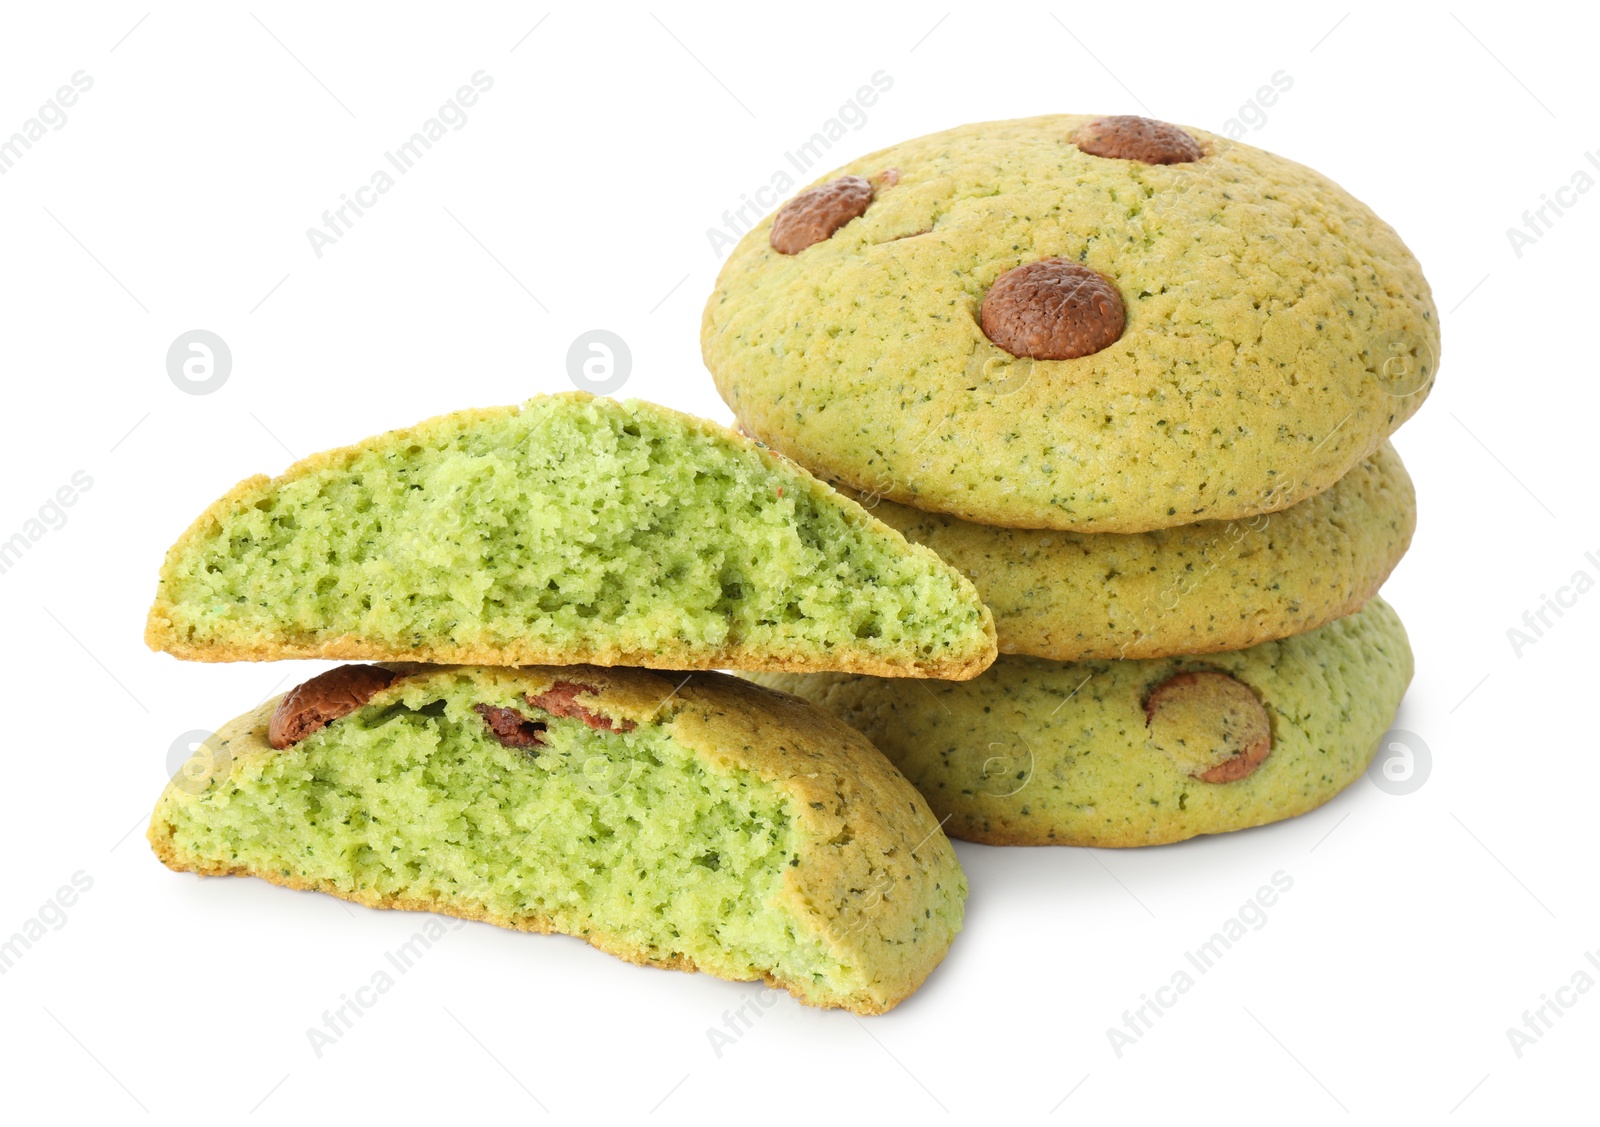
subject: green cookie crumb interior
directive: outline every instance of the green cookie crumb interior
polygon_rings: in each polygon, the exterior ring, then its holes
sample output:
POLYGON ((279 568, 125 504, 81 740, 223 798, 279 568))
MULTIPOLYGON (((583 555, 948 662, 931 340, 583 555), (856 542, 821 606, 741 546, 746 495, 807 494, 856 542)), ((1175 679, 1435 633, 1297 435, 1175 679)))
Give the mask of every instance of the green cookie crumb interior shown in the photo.
POLYGON ((551 396, 517 409, 460 413, 345 451, 248 494, 169 558, 162 587, 175 636, 186 642, 248 647, 265 641, 309 645, 352 637, 402 653, 437 644, 491 649, 531 639, 550 647, 594 648, 622 655, 736 646, 788 654, 850 652, 938 659, 969 655, 983 646, 983 610, 953 572, 832 496, 826 488, 775 457, 641 404, 551 396))
POLYGON ((649 961, 688 960, 714 974, 744 980, 771 973, 785 982, 853 982, 857 975, 796 926, 777 901, 787 869, 800 861, 786 796, 753 775, 736 769, 711 771, 661 723, 641 724, 628 732, 595 730, 578 718, 557 718, 532 708, 511 689, 486 690, 463 678, 428 680, 343 718, 284 751, 240 763, 194 800, 168 805, 175 854, 229 868, 278 873, 288 884, 312 884, 358 900, 393 899, 511 923, 544 921, 567 935, 617 937, 615 944, 649 961), (475 704, 515 708, 546 725, 541 747, 507 748, 491 737, 475 704))

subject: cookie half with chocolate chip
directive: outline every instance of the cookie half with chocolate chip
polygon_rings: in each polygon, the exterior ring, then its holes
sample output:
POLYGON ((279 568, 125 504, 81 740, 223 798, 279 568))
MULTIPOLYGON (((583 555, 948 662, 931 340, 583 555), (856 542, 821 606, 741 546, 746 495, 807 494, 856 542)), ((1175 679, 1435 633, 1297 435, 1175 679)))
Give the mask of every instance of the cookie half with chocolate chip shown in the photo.
POLYGON ((1439 360, 1438 316, 1422 270, 1393 229, 1325 175, 1203 130, 1136 116, 1055 115, 963 126, 873 152, 829 173, 748 232, 727 259, 702 315, 702 351, 722 395, 746 431, 824 478, 876 496, 986 525, 1125 534, 1262 514, 1321 492, 1370 455, 1427 397, 1439 360))
POLYGON ((526 931, 567 933, 634 963, 775 984, 809 1004, 879 1014, 907 997, 942 960, 961 924, 967 885, 951 845, 924 799, 861 735, 809 703, 718 673, 665 677, 634 669, 399 665, 340 667, 227 724, 213 738, 219 771, 198 783, 188 775, 165 789, 147 832, 156 855, 171 869, 209 875, 247 875, 376 907, 434 912, 526 931))
POLYGON ((1280 821, 1312 810, 1333 797, 1366 771, 1412 677, 1413 661, 1406 633, 1393 609, 1376 597, 1359 611, 1303 634, 1233 652, 1161 659, 1064 662, 1004 655, 983 676, 965 683, 899 683, 867 676, 752 674, 752 680, 811 699, 861 731, 918 787, 954 838, 1000 845, 1050 844, 1115 847, 1161 844, 1280 821))

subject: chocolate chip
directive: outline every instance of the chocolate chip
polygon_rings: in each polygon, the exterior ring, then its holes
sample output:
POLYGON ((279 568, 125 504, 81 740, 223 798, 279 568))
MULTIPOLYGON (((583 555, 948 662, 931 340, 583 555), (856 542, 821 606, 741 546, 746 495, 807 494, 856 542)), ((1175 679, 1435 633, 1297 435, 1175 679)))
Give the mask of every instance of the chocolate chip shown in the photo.
POLYGON ((1015 356, 1043 360, 1073 359, 1100 351, 1120 338, 1125 325, 1125 308, 1119 290, 1108 278, 1063 258, 1052 258, 1014 268, 999 277, 986 293, 981 306, 981 327, 990 340, 1015 356))
POLYGON ((1148 164, 1170 164, 1194 161, 1204 156, 1204 150, 1198 141, 1186 131, 1167 123, 1139 116, 1117 115, 1099 119, 1080 128, 1071 139, 1081 151, 1100 157, 1136 161, 1148 164))
POLYGON ((545 724, 531 720, 515 709, 481 704, 474 705, 474 710, 481 716, 490 732, 496 740, 506 747, 522 749, 542 745, 541 734, 547 730, 545 724))
POLYGON ((277 750, 289 747, 334 721, 361 708, 378 692, 394 680, 395 674, 387 669, 371 665, 344 665, 316 676, 300 685, 281 699, 270 720, 268 733, 271 746, 277 750))
POLYGON ((1269 716, 1252 689, 1226 673, 1202 671, 1181 673, 1156 686, 1147 699, 1145 708, 1152 744, 1169 754, 1197 780, 1217 784, 1245 779, 1269 756, 1273 744, 1269 716))
POLYGON ((576 696, 581 693, 593 696, 600 691, 594 686, 565 681, 557 681, 546 691, 537 695, 531 694, 526 695, 529 704, 555 716, 565 718, 578 718, 595 730, 622 732, 632 731, 636 726, 635 722, 627 720, 615 721, 576 703, 576 696))
POLYGON ((770 245, 781 254, 792 255, 829 238, 835 231, 866 211, 874 196, 874 188, 866 179, 851 174, 803 192, 786 203, 778 212, 769 234, 770 245))

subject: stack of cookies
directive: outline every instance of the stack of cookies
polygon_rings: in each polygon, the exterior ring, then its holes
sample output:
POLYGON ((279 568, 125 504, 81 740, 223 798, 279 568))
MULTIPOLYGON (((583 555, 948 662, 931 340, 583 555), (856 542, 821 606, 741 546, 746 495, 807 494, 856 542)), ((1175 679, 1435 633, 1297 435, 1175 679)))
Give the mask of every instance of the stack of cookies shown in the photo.
POLYGON ((378 907, 415 909, 573 935, 634 962, 772 982, 810 1003, 880 1013, 910 994, 942 959, 961 923, 967 883, 929 805, 863 737, 818 707, 708 669, 862 672, 880 677, 974 677, 996 656, 992 617, 967 579, 798 467, 727 429, 654 406, 567 394, 508 408, 459 412, 306 459, 276 479, 248 478, 204 512, 168 552, 146 630, 150 647, 190 660, 354 659, 225 724, 164 790, 148 830, 155 853, 171 868, 208 875, 245 874, 378 907))
POLYGON ((703 315, 705 361, 744 431, 844 489, 911 540, 929 546, 971 578, 994 615, 1002 657, 977 679, 904 681, 859 674, 764 673, 754 679, 815 701, 867 735, 923 793, 952 836, 989 843, 1124 846, 1162 843, 1284 819, 1319 806, 1364 772, 1408 685, 1413 663, 1402 624, 1376 592, 1407 547, 1416 519, 1411 481, 1387 438, 1426 398, 1438 357, 1437 316, 1423 272, 1392 229, 1331 181, 1300 165, 1208 133, 1136 117, 1052 116, 966 126, 885 149, 843 167, 750 232, 728 259, 703 315))

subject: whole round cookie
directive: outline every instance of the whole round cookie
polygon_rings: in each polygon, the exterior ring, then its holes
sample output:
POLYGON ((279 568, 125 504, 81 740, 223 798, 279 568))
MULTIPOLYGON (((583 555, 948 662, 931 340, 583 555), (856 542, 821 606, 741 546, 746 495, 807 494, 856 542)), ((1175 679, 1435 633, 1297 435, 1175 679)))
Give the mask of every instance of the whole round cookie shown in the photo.
POLYGON ((1225 521, 1209 521, 1142 533, 1088 533, 992 527, 867 496, 858 498, 874 515, 913 541, 925 545, 969 577, 993 612, 1000 651, 1068 661, 1086 658, 1141 658, 1210 653, 1301 633, 1359 609, 1381 586, 1409 546, 1416 520, 1414 487, 1398 454, 1387 440, 1376 453, 1323 492, 1277 512, 1225 521))
POLYGON ((758 683, 812 699, 866 735, 921 791, 951 837, 999 845, 1050 844, 1115 847, 1162 844, 1279 821, 1317 808, 1365 771, 1413 675, 1412 653, 1396 612, 1376 598, 1362 610, 1301 635, 1209 657, 1059 663, 1025 656, 1003 656, 982 676, 969 682, 911 681, 833 674, 750 674, 758 683))
POLYGON ((872 153, 835 171, 750 230, 729 256, 703 314, 702 352, 721 392, 745 430, 824 477, 921 508, 991 525, 1128 533, 1275 511, 1332 486, 1416 410, 1431 385, 1439 353, 1438 319, 1423 271, 1393 230, 1336 184, 1304 166, 1213 134, 1140 119, 1057 115, 963 126, 872 153))

